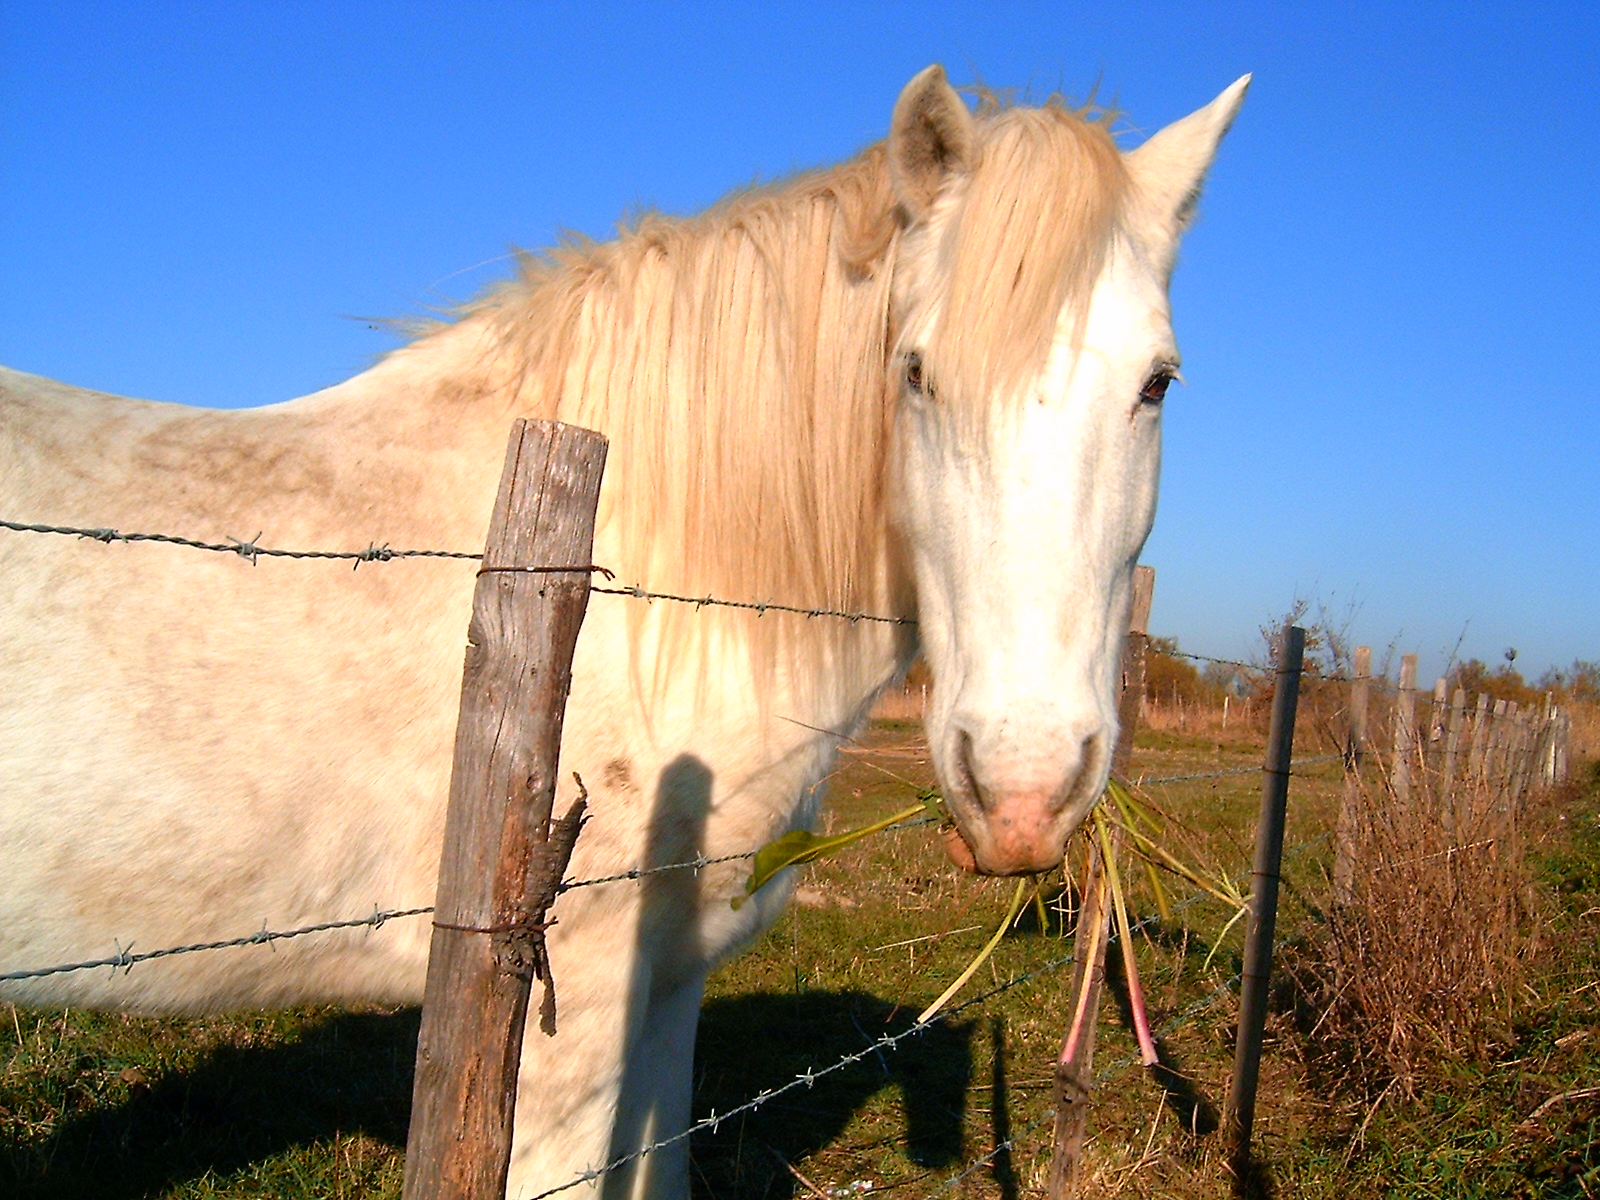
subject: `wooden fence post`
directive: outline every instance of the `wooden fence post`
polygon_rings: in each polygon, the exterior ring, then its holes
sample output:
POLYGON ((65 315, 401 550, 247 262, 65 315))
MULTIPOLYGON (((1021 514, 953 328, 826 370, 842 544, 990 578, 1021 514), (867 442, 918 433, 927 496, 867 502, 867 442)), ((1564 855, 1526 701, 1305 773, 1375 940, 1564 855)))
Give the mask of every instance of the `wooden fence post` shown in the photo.
POLYGON ((1336 850, 1333 877, 1335 904, 1346 907, 1353 899, 1353 847, 1358 824, 1363 785, 1361 775, 1366 746, 1371 674, 1371 647, 1359 646, 1355 648, 1349 710, 1349 723, 1345 748, 1345 783, 1336 829, 1336 850))
MULTIPOLYGON (((1053 1086, 1054 1117, 1052 1162, 1048 1191, 1049 1200, 1065 1200, 1076 1193, 1080 1161, 1092 1091, 1092 1065, 1100 992, 1111 929, 1112 909, 1105 901, 1105 876, 1098 849, 1091 839, 1088 870, 1080 900, 1080 909, 1074 939, 1074 964, 1070 995, 1081 1000, 1073 1009, 1083 1015, 1074 1030, 1070 1028, 1055 1070, 1053 1086)), ((1120 734, 1112 758, 1113 774, 1126 779, 1144 694, 1148 620, 1153 599, 1154 568, 1139 565, 1134 568, 1132 601, 1122 667, 1122 690, 1119 702, 1120 734)))
POLYGON ((582 797, 561 821, 552 821, 559 748, 574 647, 588 601, 595 512, 608 442, 599 434, 550 421, 515 421, 474 595, 417 1059, 403 1189, 405 1200, 501 1200, 505 1192, 523 1035, 533 978, 544 979, 543 1029, 555 1032, 555 999, 544 942, 546 911, 554 899, 582 819, 582 797))
POLYGON ((1225 1108, 1225 1127, 1230 1131, 1232 1160, 1241 1177, 1248 1164, 1268 994, 1295 721, 1306 631, 1293 625, 1284 628, 1278 648, 1274 695, 1264 769, 1262 796, 1256 836, 1248 932, 1246 936, 1234 1070, 1225 1108))
POLYGON ((1429 712, 1429 722, 1425 760, 1426 787, 1436 790, 1441 772, 1448 707, 1447 700, 1447 680, 1438 677, 1435 682, 1429 712))
POLYGON ((1415 725, 1415 694, 1417 654, 1403 655, 1398 695, 1393 717, 1393 761, 1391 779, 1396 802, 1400 807, 1409 803, 1412 759, 1416 748, 1415 725))
POLYGON ((1124 649, 1122 669, 1122 689, 1119 701, 1119 736, 1113 754, 1112 773, 1125 779, 1131 762, 1134 734, 1138 726, 1145 688, 1149 617, 1153 600, 1154 568, 1141 565, 1134 568, 1128 633, 1124 649))
POLYGON ((1440 791, 1443 801, 1446 830, 1453 837, 1457 831, 1458 817, 1454 785, 1456 777, 1456 770, 1465 719, 1466 691, 1458 686, 1452 696, 1445 756, 1440 791))
POLYGON ((1476 783, 1486 778, 1485 760, 1487 751, 1491 698, 1488 692, 1480 692, 1476 706, 1473 735, 1469 758, 1468 771, 1476 783))

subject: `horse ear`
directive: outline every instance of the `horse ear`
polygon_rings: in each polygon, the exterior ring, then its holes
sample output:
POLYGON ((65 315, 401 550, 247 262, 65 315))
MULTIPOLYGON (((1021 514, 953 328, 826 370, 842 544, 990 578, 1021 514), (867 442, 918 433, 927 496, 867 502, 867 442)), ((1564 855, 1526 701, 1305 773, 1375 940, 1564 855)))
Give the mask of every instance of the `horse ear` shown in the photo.
POLYGON ((972 116, 962 99, 949 84, 941 64, 931 65, 916 75, 903 90, 893 110, 888 145, 889 172, 895 197, 914 222, 925 216, 945 179, 952 174, 966 171, 973 165, 976 151, 976 127, 972 116))
POLYGON ((1252 77, 1247 73, 1206 106, 1160 130, 1125 157, 1125 164, 1134 186, 1137 205, 1149 226, 1155 241, 1170 253, 1195 213, 1204 177, 1222 137, 1229 129, 1241 105, 1252 77))

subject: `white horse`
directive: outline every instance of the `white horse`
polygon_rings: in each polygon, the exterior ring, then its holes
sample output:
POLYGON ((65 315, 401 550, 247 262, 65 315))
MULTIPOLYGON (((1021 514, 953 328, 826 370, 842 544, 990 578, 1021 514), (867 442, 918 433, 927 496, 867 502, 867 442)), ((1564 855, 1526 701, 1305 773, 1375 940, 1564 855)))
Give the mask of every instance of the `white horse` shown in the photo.
MULTIPOLYGON (((736 195, 690 221, 647 217, 610 245, 572 245, 522 264, 521 276, 348 382, 276 407, 227 413, 122 399, 0 369, 0 519, 259 540, 298 548, 481 547, 512 417, 541 415, 602 430, 611 440, 594 560, 654 590, 910 617, 914 626, 593 597, 578 646, 562 757, 589 785, 592 815, 571 868, 578 877, 741 852, 812 821, 837 742, 921 648, 936 678, 927 730, 962 866, 1000 875, 1049 869, 1103 788, 1116 731, 1116 680, 1132 573, 1156 506, 1161 398, 1178 369, 1166 291, 1180 233, 1249 79, 1123 155, 1103 125, 1061 106, 968 108, 935 65, 911 80, 895 107, 888 140, 842 165, 736 195)), ((107 954, 114 940, 147 949, 432 902, 474 565, 419 558, 360 567, 0 531, 0 972, 107 954)), ((549 947, 562 1003, 559 1035, 526 1039, 509 1195, 532 1195, 687 1125, 697 1010, 708 971, 771 925, 787 894, 775 884, 736 912, 745 863, 567 892, 549 947)), ((337 1000, 418 1001, 431 930, 421 919, 280 944, 0 985, 0 997, 31 1004, 185 1011, 337 1000)), ((687 1194, 685 1142, 574 1189, 621 1197, 687 1194)))

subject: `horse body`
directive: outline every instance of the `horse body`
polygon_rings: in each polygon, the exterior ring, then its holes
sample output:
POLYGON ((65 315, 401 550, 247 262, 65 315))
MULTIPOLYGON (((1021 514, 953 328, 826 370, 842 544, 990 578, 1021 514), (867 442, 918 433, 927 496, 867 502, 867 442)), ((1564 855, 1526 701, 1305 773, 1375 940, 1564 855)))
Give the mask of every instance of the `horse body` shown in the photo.
MULTIPOLYGON (((952 858, 1001 874, 1049 867, 1103 784, 1115 731, 1115 675, 1132 566, 1154 513, 1160 383, 1176 369, 1164 293, 1178 233, 1244 83, 1124 157, 1101 131, 1058 108, 971 114, 932 67, 901 96, 888 143, 847 165, 732 200, 691 222, 649 221, 611 246, 569 248, 352 381, 285 405, 228 414, 123 400, 0 370, 0 514, 13 519, 243 538, 302 548, 480 548, 512 416, 548 416, 600 429, 612 439, 594 559, 658 590, 916 617, 917 627, 708 609, 595 595, 578 644, 561 757, 589 788, 592 814, 571 868, 580 877, 742 852, 811 821, 837 743, 922 644, 936 673, 929 739, 957 828, 952 858)), ((474 565, 459 561, 303 562, 0 534, 0 660, 8 679, 0 719, 0 966, 26 966, 193 941, 432 902, 474 565)), ((787 895, 782 882, 733 911, 746 867, 734 863, 564 894, 550 948, 561 1001, 560 1035, 527 1037, 509 1194, 531 1195, 685 1127, 697 1009, 707 972, 770 925, 787 895)), ((175 958, 122 975, 84 971, 0 988, 18 1001, 185 1011, 319 999, 419 1000, 430 930, 419 921, 252 950, 175 958)), ((687 1153, 682 1141, 590 1184, 610 1196, 683 1193, 687 1153)))

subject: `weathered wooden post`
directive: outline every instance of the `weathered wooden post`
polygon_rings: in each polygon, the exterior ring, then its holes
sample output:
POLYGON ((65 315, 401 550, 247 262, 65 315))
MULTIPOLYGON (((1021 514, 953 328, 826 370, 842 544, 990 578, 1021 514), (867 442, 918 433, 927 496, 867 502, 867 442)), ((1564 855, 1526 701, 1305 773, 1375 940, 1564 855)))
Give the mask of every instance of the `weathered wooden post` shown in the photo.
POLYGON ((1416 745, 1415 728, 1415 702, 1417 654, 1402 655, 1399 691, 1394 711, 1393 726, 1393 760, 1391 780, 1396 802, 1401 807, 1409 804, 1412 760, 1416 745))
POLYGON ((1279 641, 1274 693, 1255 846, 1249 921, 1242 973, 1239 1022, 1234 1069, 1225 1107, 1225 1127, 1229 1130, 1231 1154, 1236 1170, 1243 1171, 1248 1162, 1268 995, 1295 720, 1306 632, 1297 626, 1286 626, 1279 641))
POLYGON ((1113 754, 1112 773, 1125 779, 1131 763, 1134 735, 1138 727, 1146 681, 1146 657, 1149 640, 1147 627, 1153 600, 1155 568, 1141 565, 1134 568, 1128 633, 1124 649, 1122 669, 1122 688, 1119 700, 1119 737, 1113 754))
POLYGON ((1333 879, 1335 904, 1346 907, 1353 899, 1353 868, 1354 840, 1358 829, 1364 787, 1361 777, 1366 748, 1371 672, 1371 647, 1358 645, 1355 650, 1350 695, 1349 722, 1344 753, 1345 779, 1336 832, 1336 847, 1333 879))
POLYGON ((1429 709, 1429 722, 1425 755, 1425 774, 1424 787, 1438 794, 1439 782, 1442 771, 1442 762, 1447 714, 1447 681, 1442 677, 1436 679, 1429 709))
POLYGON ((549 421, 515 421, 474 595, 417 1060, 403 1190, 404 1200, 502 1200, 506 1185, 521 1049, 532 980, 544 980, 543 1029, 555 1031, 555 996, 544 941, 545 923, 583 817, 582 797, 561 821, 552 821, 559 748, 574 649, 589 595, 593 530, 607 443, 599 434, 549 421))
POLYGON ((1452 697, 1441 787, 1446 832, 1453 837, 1457 833, 1458 819, 1455 789, 1456 769, 1465 720, 1466 694, 1464 688, 1456 687, 1452 697))
POLYGON ((1474 729, 1469 758, 1468 770, 1475 783, 1483 780, 1486 775, 1486 759, 1490 721, 1491 696, 1486 692, 1480 692, 1475 711, 1474 729))
MULTIPOLYGON (((1098 845, 1090 839, 1089 868, 1080 899, 1080 908, 1074 940, 1074 964, 1070 996, 1075 998, 1073 1017, 1054 1073, 1053 1098, 1055 1110, 1049 1200, 1062 1200, 1075 1194, 1092 1090, 1092 1065, 1099 1000, 1112 919, 1098 845)), ((1112 759, 1114 775, 1126 779, 1144 695, 1148 621, 1153 598, 1154 568, 1140 565, 1134 569, 1132 601, 1122 666, 1122 690, 1119 702, 1119 735, 1112 759)))

